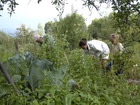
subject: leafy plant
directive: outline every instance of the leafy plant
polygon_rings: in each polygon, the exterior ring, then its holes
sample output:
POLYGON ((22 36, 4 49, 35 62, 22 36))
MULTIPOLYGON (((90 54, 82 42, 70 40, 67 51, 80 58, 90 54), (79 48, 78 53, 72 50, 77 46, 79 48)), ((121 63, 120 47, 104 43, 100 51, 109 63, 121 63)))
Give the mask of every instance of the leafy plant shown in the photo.
POLYGON ((60 80, 63 79, 66 74, 67 66, 61 66, 60 68, 56 69, 51 62, 46 59, 40 60, 38 59, 30 53, 28 52, 24 53, 26 54, 17 54, 7 60, 5 64, 6 64, 8 70, 10 70, 9 72, 12 77, 13 75, 12 79, 15 81, 13 82, 26 81, 26 84, 24 84, 25 86, 33 91, 35 91, 35 89, 40 87, 42 85, 41 82, 42 81, 46 79, 48 79, 49 80, 51 84, 61 85, 61 84, 60 80))

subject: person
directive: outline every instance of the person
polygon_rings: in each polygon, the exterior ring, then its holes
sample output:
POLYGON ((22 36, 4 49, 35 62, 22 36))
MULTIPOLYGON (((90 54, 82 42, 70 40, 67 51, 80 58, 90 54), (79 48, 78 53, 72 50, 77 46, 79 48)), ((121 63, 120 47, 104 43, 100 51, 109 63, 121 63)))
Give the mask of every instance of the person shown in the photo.
POLYGON ((119 35, 115 34, 111 34, 110 36, 110 40, 112 44, 112 54, 115 55, 119 53, 122 53, 124 51, 124 47, 123 46, 119 41, 119 35))
POLYGON ((35 41, 40 45, 38 46, 42 46, 43 43, 49 43, 53 45, 55 44, 55 41, 52 35, 45 35, 41 36, 39 35, 35 35, 35 41))
POLYGON ((85 54, 87 53, 94 56, 98 57, 101 61, 102 66, 104 70, 105 73, 106 67, 106 62, 109 58, 109 55, 110 51, 108 46, 105 42, 97 40, 95 40, 87 41, 84 37, 79 43, 79 45, 83 50, 85 54))
POLYGON ((39 35, 35 35, 34 38, 35 36, 35 41, 40 45, 38 46, 42 46, 43 42, 43 37, 39 35))
MULTIPOLYGON (((112 46, 112 53, 113 57, 121 54, 124 50, 124 49, 123 45, 119 42, 119 35, 115 34, 111 34, 109 38, 110 42, 111 40, 112 46)), ((121 74, 122 73, 122 69, 124 64, 123 60, 119 65, 119 69, 120 68, 117 72, 114 73, 117 75, 121 74)), ((114 62, 114 58, 110 64, 109 62, 106 69, 108 73, 109 70, 110 72, 110 68, 113 64, 114 62)), ((119 57, 120 57, 121 56, 119 56, 119 57)))

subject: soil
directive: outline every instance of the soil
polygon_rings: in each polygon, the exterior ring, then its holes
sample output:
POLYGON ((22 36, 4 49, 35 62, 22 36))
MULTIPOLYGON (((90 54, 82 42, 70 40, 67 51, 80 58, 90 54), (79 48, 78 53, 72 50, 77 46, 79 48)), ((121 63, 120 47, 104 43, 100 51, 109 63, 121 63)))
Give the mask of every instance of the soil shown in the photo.
POLYGON ((136 80, 132 79, 128 79, 127 82, 131 84, 135 84, 140 85, 140 79, 136 80))

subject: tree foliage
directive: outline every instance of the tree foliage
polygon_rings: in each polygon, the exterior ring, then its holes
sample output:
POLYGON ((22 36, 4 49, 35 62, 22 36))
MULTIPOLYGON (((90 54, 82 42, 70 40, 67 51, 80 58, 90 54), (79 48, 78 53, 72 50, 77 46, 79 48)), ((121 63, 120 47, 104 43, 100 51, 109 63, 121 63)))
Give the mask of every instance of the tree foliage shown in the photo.
POLYGON ((39 35, 42 36, 44 33, 43 27, 39 22, 38 26, 38 30, 37 30, 39 35))
MULTIPOLYGON (((114 9, 117 13, 126 14, 128 15, 124 16, 124 18, 128 18, 126 17, 133 12, 133 13, 138 12, 136 13, 140 14, 140 9, 139 11, 140 6, 138 5, 140 5, 139 0, 98 0, 100 1, 96 0, 81 0, 83 1, 83 5, 87 6, 91 11, 92 8, 96 8, 96 10, 100 10, 99 9, 101 5, 101 4, 105 3, 108 4, 112 4, 112 8, 114 8, 114 9)), ((0 0, 0 10, 3 10, 5 5, 7 4, 9 5, 8 9, 11 15, 13 13, 16 7, 17 4, 18 6, 18 2, 15 0, 0 0)), ((56 9, 60 12, 61 15, 63 13, 65 4, 66 4, 66 1, 64 0, 53 0, 51 1, 52 5, 56 5, 56 9)), ((37 0, 38 4, 39 3, 43 0, 37 0)))
POLYGON ((35 35, 35 31, 32 30, 31 28, 27 28, 24 24, 21 25, 21 27, 17 28, 17 32, 16 32, 17 37, 22 37, 20 39, 22 39, 27 42, 26 43, 29 43, 31 41, 31 39, 33 39, 33 36, 35 35), (25 39, 25 40, 24 39, 25 39))
POLYGON ((72 13, 72 14, 67 16, 63 19, 60 20, 60 22, 58 22, 57 32, 58 34, 62 34, 66 35, 66 38, 67 40, 70 44, 70 49, 73 49, 77 47, 77 44, 81 38, 85 36, 87 28, 85 22, 84 18, 80 15, 76 13, 72 13))
POLYGON ((110 15, 99 19, 94 19, 90 25, 88 27, 88 31, 89 35, 96 39, 97 38, 101 38, 105 40, 107 39, 108 40, 110 34, 115 32, 116 30, 117 29, 113 26, 115 25, 114 22, 113 17, 114 19, 113 14, 112 12, 110 15))
POLYGON ((15 51, 14 38, 10 36, 2 31, 0 31, 0 55, 4 57, 5 54, 11 54, 8 52, 14 53, 15 51), (10 51, 7 50, 8 48, 9 50, 10 51), (10 44, 9 45, 9 43, 10 43, 10 44))
MULTIPOLYGON (((0 0, 0 11, 3 10, 4 10, 4 6, 7 5, 8 5, 8 8, 7 8, 9 12, 8 12, 11 16, 12 14, 15 10, 15 9, 18 4, 16 1, 17 0, 0 0)), ((0 16, 1 16, 1 15, 0 14, 0 16)))
POLYGON ((67 41, 70 43, 70 49, 73 49, 77 47, 77 44, 80 39, 86 35, 87 27, 85 23, 85 22, 84 18, 80 15, 76 13, 71 13, 73 14, 68 15, 64 18, 61 19, 57 22, 53 22, 55 23, 50 22, 46 23, 45 28, 45 32, 49 33, 48 32, 49 30, 49 32, 54 34, 57 35, 57 37, 61 38, 61 37, 65 36, 67 41))
POLYGON ((47 22, 45 25, 44 29, 46 34, 53 34, 55 31, 56 23, 58 22, 54 22, 50 21, 52 22, 47 22))
POLYGON ((112 2, 113 6, 114 7, 112 7, 115 12, 114 13, 114 18, 116 26, 118 27, 120 31, 119 33, 122 35, 123 41, 127 39, 128 40, 127 43, 129 43, 133 41, 130 39, 138 39, 136 38, 140 36, 139 31, 139 25, 138 25, 140 22, 139 23, 140 17, 140 4, 139 0, 119 0, 121 1, 116 1, 118 2, 114 1, 112 2))

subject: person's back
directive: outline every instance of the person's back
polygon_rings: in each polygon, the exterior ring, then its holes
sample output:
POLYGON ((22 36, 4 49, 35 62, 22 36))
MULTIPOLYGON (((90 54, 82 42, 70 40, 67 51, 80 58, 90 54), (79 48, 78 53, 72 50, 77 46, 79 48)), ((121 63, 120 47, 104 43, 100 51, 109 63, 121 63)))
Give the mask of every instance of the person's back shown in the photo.
POLYGON ((86 42, 91 46, 98 50, 99 51, 104 53, 108 53, 110 51, 108 46, 105 42, 98 40, 93 40, 86 42))
POLYGON ((102 41, 96 40, 86 41, 86 39, 84 38, 79 42, 79 46, 83 49, 84 53, 87 53, 94 56, 98 57, 101 61, 103 69, 106 70, 106 65, 105 67, 106 62, 109 57, 110 50, 109 49, 108 45, 102 41))
POLYGON ((124 49, 123 45, 119 42, 115 45, 112 44, 112 54, 115 55, 119 53, 121 53, 125 50, 124 49))
POLYGON ((102 41, 96 40, 90 40, 92 41, 87 41, 88 50, 84 50, 85 53, 88 53, 97 57, 101 59, 101 55, 104 54, 108 54, 110 51, 108 45, 102 41))

